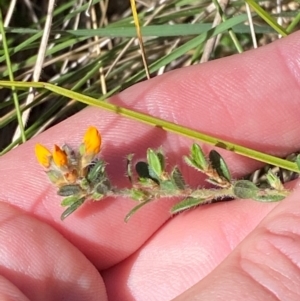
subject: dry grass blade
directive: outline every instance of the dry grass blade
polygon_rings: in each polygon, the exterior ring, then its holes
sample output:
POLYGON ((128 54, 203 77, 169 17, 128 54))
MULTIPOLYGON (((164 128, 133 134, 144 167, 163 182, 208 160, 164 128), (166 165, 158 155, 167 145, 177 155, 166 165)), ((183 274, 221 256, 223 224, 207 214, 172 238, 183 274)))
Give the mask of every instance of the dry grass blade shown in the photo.
MULTIPOLYGON (((102 93, 105 94, 107 93, 107 88, 105 78, 104 71, 103 67, 100 67, 99 70, 100 80, 102 93)), ((105 2, 100 2, 100 7, 102 14, 102 19, 99 24, 100 26, 105 23, 106 19, 107 7, 107 1, 103 1, 105 2)), ((96 13, 95 9, 93 6, 90 13, 92 26, 94 29, 98 28, 96 13)), ((95 36, 94 39, 95 43, 95 47, 94 48, 98 56, 102 55, 101 54, 101 49, 98 36, 95 36)))
MULTIPOLYGON (((38 52, 37 58, 33 73, 32 80, 36 82, 39 81, 42 69, 48 43, 48 41, 51 29, 53 13, 54 8, 55 4, 55 0, 49 0, 48 4, 48 8, 46 20, 40 45, 38 52)), ((33 101, 35 96, 34 89, 30 88, 28 93, 27 100, 26 98, 25 104, 26 106, 30 105, 33 101)), ((22 122, 24 126, 26 124, 31 110, 29 109, 28 109, 22 112, 22 122)), ((20 137, 21 131, 20 125, 19 125, 16 130, 11 141, 14 142, 20 137)))
MULTIPOLYGON (((212 38, 207 41, 204 47, 202 56, 200 62, 201 63, 207 62, 209 59, 211 54, 217 43, 216 44, 217 39, 220 39, 220 35, 219 35, 212 38)), ((220 15, 217 11, 213 22, 213 27, 214 27, 220 24, 222 20, 220 15)), ((228 4, 229 0, 221 0, 220 3, 220 4, 223 11, 228 4)))
POLYGON ((141 52, 142 57, 145 70, 147 78, 150 79, 150 75, 146 57, 145 50, 143 42, 143 40, 141 32, 139 20, 135 3, 135 0, 130 0, 133 16, 134 21, 136 28, 137 34, 141 52))
POLYGON ((11 20, 13 14, 14 8, 15 10, 16 0, 12 0, 11 2, 10 0, 9 9, 8 7, 7 13, 5 17, 4 24, 5 27, 8 26, 11 20))
POLYGON ((249 22, 249 25, 251 33, 252 40, 253 46, 253 48, 257 48, 258 47, 256 37, 253 21, 252 14, 251 16, 251 11, 250 7, 248 3, 245 3, 246 8, 249 22))

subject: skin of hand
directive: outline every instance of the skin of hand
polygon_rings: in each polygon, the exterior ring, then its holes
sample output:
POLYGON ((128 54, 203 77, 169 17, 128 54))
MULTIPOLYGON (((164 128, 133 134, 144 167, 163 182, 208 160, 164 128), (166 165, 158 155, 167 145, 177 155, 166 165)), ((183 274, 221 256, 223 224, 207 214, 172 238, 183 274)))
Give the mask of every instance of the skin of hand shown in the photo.
MULTIPOLYGON (((90 124, 96 126, 102 134, 103 143, 101 155, 108 163, 107 170, 113 184, 123 187, 128 184, 125 175, 125 155, 134 152, 137 159, 143 158, 148 147, 154 148, 163 147, 170 165, 178 164, 191 185, 205 185, 203 177, 183 164, 181 157, 186 154, 193 141, 96 108, 88 108, 50 129, 0 158, 0 242, 0 300, 110 300, 115 301, 190 300, 300 300, 300 192, 297 181, 288 184, 292 191, 291 195, 280 203, 260 203, 250 200, 238 200, 199 207, 170 218, 169 209, 176 200, 164 199, 149 204, 137 212, 126 225, 122 219, 135 203, 129 199, 106 199, 100 202, 88 202, 63 222, 60 221, 60 198, 34 157, 34 145, 39 142, 51 149, 54 144, 62 145, 66 142, 75 148, 80 145, 84 132, 90 124)), ((136 85, 109 100, 116 104, 153 115, 251 148, 282 157, 300 148, 299 119, 300 90, 300 33, 296 33, 259 49, 204 64, 176 70, 136 85)), ((224 157, 235 179, 261 167, 260 163, 223 150, 218 150, 224 157)), ((208 151, 211 147, 205 145, 203 150, 208 151)))

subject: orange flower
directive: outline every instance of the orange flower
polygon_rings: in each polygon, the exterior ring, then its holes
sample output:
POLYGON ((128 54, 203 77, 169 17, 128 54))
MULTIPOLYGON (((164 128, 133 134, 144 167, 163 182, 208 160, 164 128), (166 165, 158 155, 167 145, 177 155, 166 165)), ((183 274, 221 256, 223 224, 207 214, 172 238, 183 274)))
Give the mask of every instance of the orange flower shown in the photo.
POLYGON ((95 155, 99 153, 101 144, 101 138, 100 134, 96 128, 92 126, 90 126, 86 132, 83 140, 85 148, 85 153, 88 155, 95 155))
POLYGON ((46 168, 49 168, 50 164, 50 160, 52 156, 51 152, 45 147, 44 146, 40 144, 36 144, 35 148, 35 152, 37 159, 40 164, 46 168))
POLYGON ((61 148, 56 145, 54 147, 53 156, 53 160, 54 162, 57 166, 58 167, 66 166, 68 162, 68 160, 66 152, 61 149, 61 148))

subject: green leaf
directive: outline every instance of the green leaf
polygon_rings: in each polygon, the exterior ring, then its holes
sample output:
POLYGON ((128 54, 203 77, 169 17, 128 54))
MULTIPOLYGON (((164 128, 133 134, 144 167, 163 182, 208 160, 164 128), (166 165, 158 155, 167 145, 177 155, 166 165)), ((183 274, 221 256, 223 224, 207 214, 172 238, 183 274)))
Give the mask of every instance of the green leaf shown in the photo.
POLYGON ((154 199, 149 199, 141 203, 136 206, 125 216, 124 220, 127 224, 128 221, 132 216, 134 214, 141 208, 153 200, 154 199))
POLYGON ((165 169, 165 157, 162 151, 163 150, 158 150, 156 154, 157 154, 158 159, 159 159, 162 171, 166 170, 165 169))
POLYGON ((273 173, 271 169, 269 169, 266 176, 267 180, 272 188, 277 189, 275 190, 280 190, 284 189, 284 188, 279 178, 273 173))
POLYGON ((133 200, 141 202, 144 202, 145 201, 147 197, 145 193, 142 191, 141 190, 132 188, 131 190, 130 188, 130 196, 133 200))
POLYGON ((197 170, 202 172, 202 170, 198 167, 196 162, 192 159, 190 157, 184 156, 183 158, 186 164, 196 169, 197 170))
POLYGON ((103 160, 99 160, 92 163, 88 166, 89 170, 87 176, 88 181, 92 183, 93 184, 95 184, 101 181, 106 177, 105 170, 105 163, 103 160))
POLYGON ((197 206, 206 202, 208 201, 205 199, 201 199, 189 197, 187 198, 186 198, 182 201, 178 203, 171 208, 171 213, 174 214, 178 213, 185 210, 193 208, 197 206))
POLYGON ((65 185, 59 188, 57 194, 61 196, 70 196, 78 194, 81 192, 81 189, 79 185, 75 184, 71 184, 69 185, 65 185))
POLYGON ((77 201, 75 202, 64 211, 61 215, 61 220, 63 220, 75 211, 84 203, 85 199, 83 196, 82 198, 81 198, 77 201))
POLYGON ((137 162, 136 166, 135 164, 135 169, 137 173, 140 178, 151 178, 150 173, 149 175, 149 171, 148 164, 146 162, 140 161, 141 162, 137 162))
POLYGON ((180 168, 175 167, 172 172, 171 175, 171 179, 174 184, 178 189, 183 190, 187 187, 186 186, 184 179, 180 170, 178 169, 180 168))
POLYGON ((148 165, 148 169, 149 173, 151 179, 155 179, 159 184, 160 182, 160 180, 158 176, 157 175, 150 166, 151 165, 148 165))
POLYGON ((55 184, 60 181, 63 180, 63 176, 61 172, 57 170, 50 170, 46 172, 47 175, 50 181, 54 184, 55 184))
POLYGON ((217 151, 213 150, 211 150, 209 154, 209 158, 212 166, 217 172, 220 177, 227 180, 229 183, 231 180, 231 176, 228 168, 226 163, 219 153, 217 151))
POLYGON ((65 207, 69 206, 78 201, 80 197, 78 196, 70 196, 65 198, 64 198, 61 203, 61 206, 65 207))
POLYGON ((111 185, 108 179, 105 179, 107 180, 101 182, 98 184, 97 184, 96 188, 96 192, 100 194, 105 195, 110 191, 111 191, 111 185))
POLYGON ((79 150, 79 154, 82 156, 85 152, 85 145, 83 142, 81 145, 80 143, 79 150))
POLYGON ((208 167, 208 163, 206 159, 202 149, 197 143, 193 143, 192 147, 191 148, 191 156, 193 160, 201 170, 206 171, 208 167))
POLYGON ((201 147, 196 143, 193 143, 193 144, 190 151, 190 155, 189 157, 185 156, 183 157, 186 164, 198 170, 199 171, 204 172, 206 171, 208 167, 208 163, 203 152, 201 147))
POLYGON ((149 165, 149 172, 150 176, 155 178, 158 180, 160 179, 163 171, 161 159, 155 151, 149 148, 147 151, 147 161, 149 165))
MULTIPOLYGON (((160 67, 165 66, 170 63, 177 59, 183 55, 184 55, 189 51, 207 41, 208 37, 210 38, 226 31, 234 26, 247 20, 247 14, 235 16, 217 26, 210 29, 181 45, 166 55, 160 58, 150 65, 150 73, 157 71, 160 67)), ((144 70, 141 71, 135 74, 132 78, 127 81, 128 84, 134 82, 136 82, 144 76, 144 70)))
POLYGON ((287 197, 286 196, 279 194, 274 194, 270 195, 257 195, 256 197, 252 198, 257 201, 264 202, 277 202, 282 200, 287 197))
MULTIPOLYGON (((192 36, 203 34, 212 29, 213 25, 212 23, 201 23, 196 24, 174 24, 171 26, 168 24, 150 25, 141 27, 142 31, 143 37, 154 37, 152 36, 165 37, 192 36)), ((69 37, 69 38, 80 37, 88 38, 96 36, 109 37, 136 37, 136 28, 133 26, 119 26, 113 27, 111 24, 106 27, 94 29, 61 30, 53 30, 52 33, 59 33, 69 37)), ((41 34, 41 30, 30 28, 6 28, 6 32, 11 33, 17 33, 25 35, 41 34)), ((234 26, 229 26, 237 33, 250 33, 249 26, 243 24, 239 24, 234 26)), ((274 33, 273 29, 265 25, 255 25, 255 33, 274 33)), ((240 15, 245 22, 246 15, 240 15)), ((33 41, 40 37, 38 35, 33 41)), ((228 31, 228 26, 225 27, 228 31)), ((225 32, 225 29, 221 31, 225 32)))
POLYGON ((138 161, 135 167, 137 173, 139 177, 141 182, 143 182, 143 179, 148 180, 145 182, 148 182, 149 178, 152 182, 153 181, 158 184, 159 184, 159 181, 150 174, 149 167, 148 163, 141 161, 139 163, 138 161))
POLYGON ((259 16, 275 30, 280 34, 283 36, 287 36, 287 32, 286 31, 281 25, 277 23, 275 19, 267 12, 257 3, 253 0, 246 0, 246 1, 255 11, 259 16))
POLYGON ((177 187, 175 183, 171 180, 165 180, 160 182, 160 187, 161 191, 167 192, 166 191, 170 194, 175 193, 173 192, 177 190, 177 187))
POLYGON ((256 197, 259 190, 256 186, 255 184, 250 181, 246 180, 239 180, 241 181, 237 181, 234 185, 233 190, 234 195, 238 198, 244 199, 248 199, 252 198, 252 199, 256 197))
POLYGON ((95 192, 91 195, 91 199, 94 201, 98 201, 102 200, 105 196, 103 194, 96 192, 95 192))

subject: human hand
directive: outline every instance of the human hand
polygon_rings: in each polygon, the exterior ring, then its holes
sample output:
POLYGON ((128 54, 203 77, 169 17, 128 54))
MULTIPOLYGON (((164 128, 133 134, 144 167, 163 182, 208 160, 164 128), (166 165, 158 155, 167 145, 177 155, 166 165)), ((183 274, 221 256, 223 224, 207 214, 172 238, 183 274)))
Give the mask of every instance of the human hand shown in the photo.
MULTIPOLYGON (((133 151, 138 159, 144 156, 147 147, 156 148, 162 145, 171 165, 178 164, 192 185, 203 185, 203 180, 181 162, 181 156, 187 153, 192 141, 95 108, 88 108, 5 155, 0 159, 0 225, 1 254, 0 259, 0 300, 139 300, 226 300, 299 300, 300 274, 299 268, 300 254, 299 230, 300 216, 299 201, 300 193, 296 181, 292 183, 294 190, 290 197, 279 203, 266 204, 248 200, 239 200, 200 207, 170 218, 169 210, 174 200, 160 200, 149 204, 134 215, 126 225, 122 220, 135 203, 128 199, 107 199, 100 202, 88 202, 63 222, 60 221, 60 198, 34 157, 34 145, 38 142, 50 148, 55 144, 69 144, 77 148, 87 127, 92 124, 99 129, 103 138, 103 148, 101 155, 109 164, 106 169, 113 183, 120 186, 126 185, 124 157, 133 151)), ((151 114, 248 147, 279 156, 283 156, 300 149, 300 137, 298 129, 300 125, 299 111, 300 75, 299 63, 300 33, 295 33, 289 37, 257 50, 201 65, 181 69, 133 86, 110 100, 114 103, 151 114)), ((220 150, 235 179, 259 167, 260 163, 220 150)))

